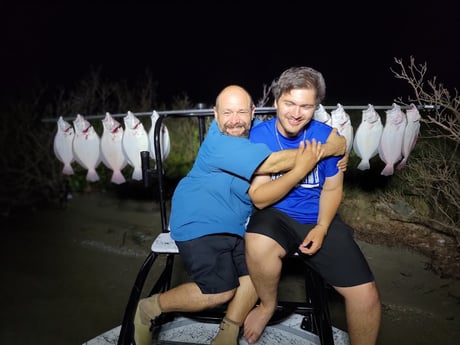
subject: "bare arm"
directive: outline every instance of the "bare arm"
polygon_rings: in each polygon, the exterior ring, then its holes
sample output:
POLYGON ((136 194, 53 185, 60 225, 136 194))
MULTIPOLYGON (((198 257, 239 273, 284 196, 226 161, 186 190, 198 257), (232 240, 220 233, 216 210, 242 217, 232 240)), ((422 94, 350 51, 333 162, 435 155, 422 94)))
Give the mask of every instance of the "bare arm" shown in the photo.
MULTIPOLYGON (((274 152, 261 164, 255 172, 255 175, 261 175, 282 172, 291 170, 294 167, 297 151, 296 149, 288 149, 290 150, 285 150, 274 152)), ((339 136, 336 128, 335 127, 328 137, 326 143, 320 144, 324 152, 322 158, 330 156, 339 156, 346 153, 346 140, 344 136, 339 136)), ((348 160, 348 154, 343 159, 338 162, 339 168, 343 173, 346 169, 348 160)))
POLYGON ((322 188, 319 204, 319 212, 317 225, 308 233, 303 242, 299 247, 299 249, 303 254, 312 255, 321 248, 324 238, 333 219, 336 214, 342 200, 343 192, 343 174, 340 170, 335 176, 327 178, 322 188))
POLYGON ((284 150, 271 153, 269 157, 258 167, 254 174, 257 175, 261 175, 280 172, 288 171, 292 169, 294 165, 297 151, 296 149, 291 149, 287 150, 284 150))
POLYGON ((277 179, 272 181, 271 180, 270 175, 262 175, 254 177, 248 192, 254 205, 258 208, 264 208, 278 201, 282 198, 303 178, 316 166, 317 162, 321 159, 323 151, 321 145, 314 140, 311 143, 307 141, 305 143, 301 142, 298 150, 296 150, 295 164, 294 168, 277 179))
POLYGON ((325 152, 324 153, 324 157, 335 156, 340 156, 345 154, 346 152, 346 147, 347 145, 345 137, 341 136, 338 135, 338 130, 334 127, 332 131, 330 134, 327 139, 326 143, 322 145, 325 152))

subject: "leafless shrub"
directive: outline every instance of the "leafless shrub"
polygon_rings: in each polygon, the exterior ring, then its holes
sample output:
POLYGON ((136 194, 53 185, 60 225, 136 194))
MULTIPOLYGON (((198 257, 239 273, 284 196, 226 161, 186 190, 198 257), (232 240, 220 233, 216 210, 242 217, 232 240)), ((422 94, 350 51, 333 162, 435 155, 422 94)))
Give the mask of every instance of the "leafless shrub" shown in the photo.
POLYGON ((412 88, 415 96, 409 97, 408 101, 420 104, 432 104, 438 107, 421 120, 428 125, 425 135, 435 138, 444 138, 460 145, 460 96, 457 89, 452 93, 440 83, 437 82, 436 76, 430 80, 426 80, 427 64, 416 64, 414 57, 411 57, 407 67, 401 59, 395 59, 396 63, 400 66, 401 71, 397 72, 391 69, 397 79, 401 79, 407 82, 412 88))
MULTIPOLYGON (((273 83, 269 86, 268 87, 265 83, 263 86, 263 93, 261 98, 257 101, 256 106, 259 107, 266 107, 270 106, 268 103, 270 99, 272 87, 273 83)), ((267 120, 273 117, 273 115, 261 114, 257 114, 256 117, 262 121, 267 120)))
POLYGON ((149 111, 158 107, 156 95, 157 83, 153 81, 152 77, 147 70, 143 79, 142 77, 136 84, 132 85, 126 81, 114 82, 109 80, 105 80, 102 76, 101 69, 96 69, 92 68, 87 77, 79 81, 72 90, 62 89, 52 101, 48 103, 43 113, 51 117, 58 115, 68 116, 72 114, 92 115, 93 114, 103 114, 107 111, 113 113, 125 113, 129 110, 134 112, 149 111))
MULTIPOLYGON (((407 200, 426 203, 428 212, 425 214, 418 212, 410 221, 424 224, 438 231, 455 236, 460 244, 460 180, 459 176, 460 164, 459 146, 460 142, 460 97, 457 90, 451 92, 434 78, 426 81, 427 64, 417 64, 412 56, 408 64, 399 59, 394 59, 399 67, 399 71, 392 70, 396 78, 406 81, 414 91, 414 95, 409 97, 406 103, 423 104, 430 104, 434 106, 433 110, 422 114, 421 134, 406 169, 402 170, 399 175, 399 190, 398 197, 407 200)), ((388 194, 386 196, 388 202, 394 201, 397 196, 388 194)))
MULTIPOLYGON (((58 91, 56 95, 49 97, 54 93, 44 86, 31 90, 32 95, 23 95, 23 99, 16 99, 1 110, 2 122, 0 129, 0 146, 2 150, 0 157, 0 178, 2 182, 0 189, 0 205, 3 216, 7 216, 12 212, 26 207, 30 208, 44 203, 63 198, 63 188, 70 182, 78 185, 82 188, 86 187, 85 175, 76 167, 75 175, 69 178, 62 175, 62 165, 54 155, 53 142, 57 128, 55 123, 45 123, 40 120, 45 117, 57 119, 60 115, 67 116, 103 114, 107 111, 113 113, 123 113, 129 111, 151 111, 156 108, 156 85, 153 81, 152 77, 148 74, 134 85, 130 85, 126 82, 112 82, 103 79, 99 70, 92 70, 87 78, 82 79, 73 89, 58 91)), ((92 121, 97 131, 101 133, 102 121, 92 121)), ((104 178, 104 169, 98 169, 104 178)), ((102 177, 99 183, 107 182, 102 177)))
POLYGON ((36 111, 36 107, 40 101, 41 94, 37 94, 32 101, 18 103, 6 109, 6 114, 2 114, 2 126, 0 126, 0 146, 2 150, 0 157, 0 180, 2 181, 0 189, 0 208, 4 217, 9 216, 14 210, 39 204, 43 199, 50 199, 53 195, 58 198, 64 184, 58 162, 52 155, 52 145, 53 137, 50 129, 43 126, 36 111))
POLYGON ((265 84, 263 86, 263 92, 262 96, 257 102, 256 106, 258 107, 262 107, 269 106, 268 104, 270 97, 271 93, 272 85, 268 86, 265 84))

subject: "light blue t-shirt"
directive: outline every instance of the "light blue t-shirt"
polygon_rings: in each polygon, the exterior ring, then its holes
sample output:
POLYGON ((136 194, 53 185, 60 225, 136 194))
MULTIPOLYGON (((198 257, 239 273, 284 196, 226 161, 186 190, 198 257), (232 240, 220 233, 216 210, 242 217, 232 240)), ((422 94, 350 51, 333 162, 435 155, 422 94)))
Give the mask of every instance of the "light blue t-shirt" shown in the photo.
POLYGON ((252 175, 257 168, 271 153, 267 146, 263 144, 253 144, 246 138, 232 137, 221 133, 214 119, 200 148, 192 169, 178 184, 173 194, 170 221, 171 237, 177 241, 184 241, 215 233, 229 233, 244 236, 246 223, 252 211, 252 203, 247 193, 252 175))
MULTIPOLYGON (((335 176, 338 172, 337 162, 342 157, 329 157, 320 161, 314 169, 290 192, 282 199, 272 206, 287 214, 299 222, 305 224, 316 224, 319 210, 319 201, 322 188, 326 177, 335 176)), ((285 149, 297 149, 300 143, 303 139, 311 141, 313 138, 324 144, 333 128, 316 120, 311 120, 304 131, 294 138, 285 138, 276 128, 276 117, 252 128, 250 132, 250 141, 256 143, 265 143, 273 152, 285 149)), ((280 174, 274 174, 271 179, 276 179, 280 177, 280 174)))

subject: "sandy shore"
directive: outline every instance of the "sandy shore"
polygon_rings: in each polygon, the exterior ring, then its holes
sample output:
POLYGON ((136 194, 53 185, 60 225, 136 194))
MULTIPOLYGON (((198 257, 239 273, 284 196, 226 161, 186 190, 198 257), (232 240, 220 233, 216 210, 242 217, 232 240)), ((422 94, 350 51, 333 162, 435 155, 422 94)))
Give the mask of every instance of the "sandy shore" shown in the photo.
MULTIPOLYGON (((2 225, 3 239, 1 243, 2 266, 1 321, 0 344, 80 344, 120 324, 133 282, 154 238, 161 228, 157 205, 150 201, 123 200, 108 194, 92 193, 74 197, 65 208, 33 213, 2 225)), ((460 280, 442 279, 427 269, 428 258, 405 249, 375 245, 360 241, 361 246, 373 269, 381 292, 383 305, 383 318, 379 344, 457 344, 460 337, 460 280)), ((332 295, 330 307, 334 324, 337 328, 345 329, 342 300, 332 295)), ((297 280, 283 284, 279 295, 293 296, 300 292, 297 280)))

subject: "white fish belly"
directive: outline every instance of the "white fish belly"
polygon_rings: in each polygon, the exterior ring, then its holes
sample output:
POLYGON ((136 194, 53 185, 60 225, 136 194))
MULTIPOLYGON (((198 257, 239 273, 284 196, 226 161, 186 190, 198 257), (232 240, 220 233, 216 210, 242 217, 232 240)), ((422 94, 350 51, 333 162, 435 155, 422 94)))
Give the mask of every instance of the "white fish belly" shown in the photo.
POLYGON ((407 159, 407 158, 415 146, 419 133, 420 129, 420 125, 419 121, 414 123, 408 123, 408 124, 405 129, 403 144, 403 148, 402 152, 403 156, 407 159))
POLYGON ((149 151, 149 146, 147 133, 145 131, 141 132, 135 132, 130 130, 126 130, 124 134, 122 143, 123 145, 123 151, 129 163, 134 169, 132 176, 133 179, 138 180, 142 180, 141 162, 140 151, 149 151))
POLYGON ((123 152, 122 143, 122 135, 117 136, 107 135, 103 135, 101 139, 101 157, 103 162, 106 167, 112 170, 120 170, 124 168, 127 164, 127 159, 123 152))
POLYGON ((354 138, 353 147, 354 152, 363 160, 360 162, 364 165, 358 165, 358 169, 365 170, 370 168, 369 160, 378 154, 378 148, 383 130, 383 126, 380 121, 378 125, 370 125, 367 123, 360 125, 357 130, 354 138))
POLYGON ((406 126, 405 130, 402 148, 402 154, 403 158, 396 168, 399 170, 403 169, 406 165, 410 154, 415 146, 416 142, 418 138, 420 127, 420 122, 411 122, 406 126))
POLYGON ((346 149, 348 153, 350 152, 353 145, 353 127, 351 126, 351 122, 347 122, 347 125, 338 127, 339 134, 345 137, 347 143, 347 147, 346 149))
POLYGON ((402 147, 404 135, 404 130, 405 126, 401 125, 399 126, 388 126, 384 128, 379 146, 379 155, 382 161, 386 163, 386 165, 381 174, 387 176, 392 175, 394 171, 394 164, 399 161, 402 157, 402 147))
POLYGON ((73 143, 74 135, 67 135, 62 132, 58 132, 55 137, 53 144, 53 147, 56 158, 64 164, 63 173, 69 175, 73 174, 73 170, 70 164, 74 161, 73 147, 73 143))
POLYGON ((391 126, 384 128, 381 138, 379 146, 379 155, 383 162, 388 163, 394 163, 402 158, 402 147, 404 136, 404 127, 402 126, 396 127, 391 126))
MULTIPOLYGON (((162 159, 164 161, 168 156, 170 152, 170 139, 169 132, 166 126, 165 126, 161 129, 160 134, 160 143, 162 159)), ((149 131, 149 147, 150 157, 154 160, 156 160, 154 136, 154 131, 153 129, 149 131)))
POLYGON ((80 165, 84 168, 93 171, 99 165, 100 161, 100 141, 99 137, 95 136, 90 137, 85 139, 85 135, 79 135, 77 134, 74 140, 73 145, 73 151, 76 158, 80 165))

